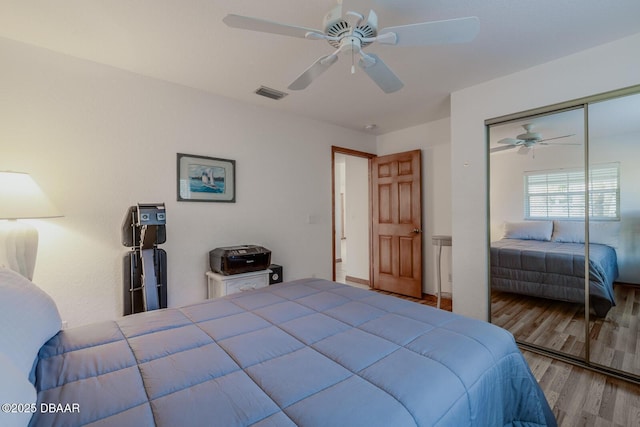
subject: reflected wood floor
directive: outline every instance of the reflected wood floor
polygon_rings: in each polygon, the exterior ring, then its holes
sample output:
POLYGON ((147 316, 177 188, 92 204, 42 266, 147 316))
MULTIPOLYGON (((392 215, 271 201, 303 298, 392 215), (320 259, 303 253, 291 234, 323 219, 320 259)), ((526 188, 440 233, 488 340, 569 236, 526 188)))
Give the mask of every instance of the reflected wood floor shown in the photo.
POLYGON ((614 289, 616 301, 616 306, 612 308, 604 319, 599 318, 590 324, 591 360, 595 362, 621 370, 640 374, 640 287, 629 285, 616 285, 614 289))
MULTIPOLYGON (((492 297, 492 323, 507 329, 520 341, 535 344, 570 354, 581 358, 585 358, 584 325, 584 311, 582 305, 500 292, 493 292, 492 297)), ((632 285, 616 284, 614 288, 616 304, 607 314, 605 318, 590 316, 590 358, 591 362, 640 375, 640 287, 632 285)))
POLYGON ((584 337, 585 333, 584 318, 584 310, 582 305, 520 295, 492 291, 491 322, 511 332, 517 340, 541 346, 580 357, 584 357, 585 347, 584 337))

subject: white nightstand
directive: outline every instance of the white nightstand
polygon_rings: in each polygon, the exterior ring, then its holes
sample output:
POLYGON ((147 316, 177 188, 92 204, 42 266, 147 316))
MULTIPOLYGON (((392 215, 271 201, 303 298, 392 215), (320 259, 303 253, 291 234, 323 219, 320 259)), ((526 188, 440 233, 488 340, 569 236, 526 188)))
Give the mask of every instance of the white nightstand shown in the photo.
POLYGON ((269 275, 272 271, 267 269, 253 272, 231 275, 224 275, 209 271, 206 274, 208 281, 208 289, 207 298, 215 298, 239 292, 265 287, 269 285, 269 275))

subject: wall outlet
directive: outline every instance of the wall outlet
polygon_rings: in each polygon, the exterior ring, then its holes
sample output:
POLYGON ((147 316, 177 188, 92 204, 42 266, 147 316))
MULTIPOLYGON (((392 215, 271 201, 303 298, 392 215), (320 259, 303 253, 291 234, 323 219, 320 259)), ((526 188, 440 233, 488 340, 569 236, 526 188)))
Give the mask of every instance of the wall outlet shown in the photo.
POLYGON ((448 273, 448 282, 451 283, 452 283, 452 274, 450 273, 448 273))
POLYGON ((64 320, 62 322, 62 329, 67 329, 68 327, 68 321, 64 320))

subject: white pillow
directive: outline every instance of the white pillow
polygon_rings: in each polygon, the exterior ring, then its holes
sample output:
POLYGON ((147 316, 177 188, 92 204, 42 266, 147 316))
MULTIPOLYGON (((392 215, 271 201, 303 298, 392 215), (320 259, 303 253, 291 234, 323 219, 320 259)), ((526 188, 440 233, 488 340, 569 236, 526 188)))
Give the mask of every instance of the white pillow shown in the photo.
MULTIPOLYGON (((618 240, 620 223, 612 221, 602 222, 591 221, 589 224, 589 235, 590 243, 604 244, 616 248, 618 245, 618 240)), ((584 243, 584 233, 585 223, 582 221, 554 221, 554 229, 552 241, 567 243, 584 243)))
POLYGON ((0 269, 0 350, 15 366, 23 375, 25 379, 29 378, 41 346, 61 329, 61 319, 56 306, 50 296, 27 279, 17 273, 7 269, 0 269))
POLYGON ((554 230, 552 240, 556 242, 569 243, 584 243, 584 229, 585 225, 583 221, 554 221, 554 230))
POLYGON ((27 426, 33 414, 32 409, 37 409, 36 404, 37 398, 36 389, 8 357, 4 354, 0 352, 0 403, 5 404, 15 404, 15 407, 9 406, 9 411, 6 412, 4 407, 0 414, 0 425, 8 427, 27 426))
POLYGON ((553 221, 525 221, 523 222, 505 222, 504 227, 504 234, 503 238, 513 239, 534 240, 549 241, 551 238, 553 230, 553 221))

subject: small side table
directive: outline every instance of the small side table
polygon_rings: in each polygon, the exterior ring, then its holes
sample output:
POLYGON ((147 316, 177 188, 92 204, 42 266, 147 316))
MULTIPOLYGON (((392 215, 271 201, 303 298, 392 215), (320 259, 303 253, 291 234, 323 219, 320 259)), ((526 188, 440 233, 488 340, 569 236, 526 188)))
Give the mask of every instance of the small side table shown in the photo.
POLYGON ((452 237, 445 235, 433 235, 432 238, 432 244, 438 247, 436 254, 436 265, 437 287, 437 308, 441 308, 441 255, 443 246, 452 246, 452 237))
POLYGON ((269 276, 272 271, 267 269, 253 272, 230 275, 223 275, 210 271, 206 272, 208 283, 208 288, 207 299, 215 298, 239 292, 265 287, 269 285, 269 276))

